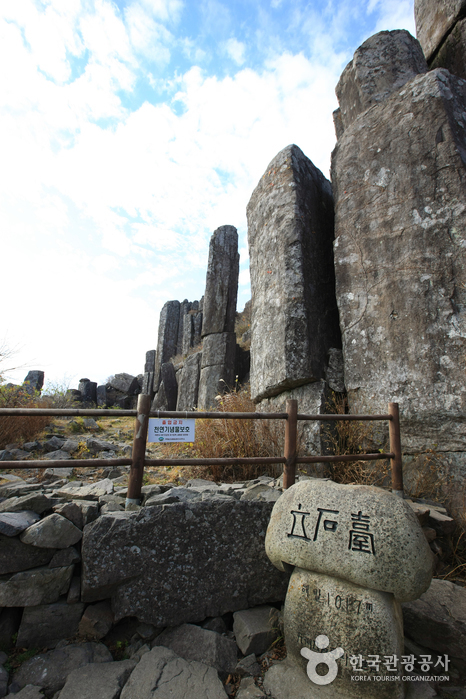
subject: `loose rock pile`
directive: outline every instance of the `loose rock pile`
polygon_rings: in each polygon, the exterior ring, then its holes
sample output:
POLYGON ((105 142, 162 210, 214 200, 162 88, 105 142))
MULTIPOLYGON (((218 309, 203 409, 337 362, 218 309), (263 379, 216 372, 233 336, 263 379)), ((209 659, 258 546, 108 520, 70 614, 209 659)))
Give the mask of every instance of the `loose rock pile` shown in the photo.
MULTIPOLYGON (((15 672, 0 671, 3 692, 31 699, 42 696, 66 699, 96 697, 127 697, 159 699, 168 696, 184 696, 188 686, 198 696, 224 697, 240 687, 236 695, 240 699, 269 696, 280 699, 291 695, 280 693, 283 678, 274 668, 280 653, 266 652, 281 631, 280 603, 285 599, 289 573, 276 570, 265 556, 265 533, 274 503, 284 502, 279 481, 265 476, 247 483, 219 484, 197 479, 183 486, 149 485, 143 488, 143 505, 134 512, 124 512, 126 470, 108 469, 108 477, 96 482, 71 481, 49 470, 48 479, 33 483, 7 474, 8 482, 0 487, 0 643, 8 650, 16 633, 16 647, 42 649, 15 672), (118 640, 129 658, 114 660, 107 646, 114 651, 118 640)), ((450 653, 453 678, 465 671, 462 659, 466 625, 466 591, 442 580, 436 580, 420 599, 405 605, 407 644, 427 646, 422 651, 450 653), (453 618, 444 620, 441 603, 450 598, 453 618), (440 638, 436 628, 441 617, 444 631, 440 638)), ((426 505, 412 503, 426 526, 426 505)), ((316 480, 303 478, 301 486, 308 488, 316 480)), ((335 488, 329 481, 317 481, 320 487, 335 488)), ((422 537, 418 546, 428 546, 422 537)))

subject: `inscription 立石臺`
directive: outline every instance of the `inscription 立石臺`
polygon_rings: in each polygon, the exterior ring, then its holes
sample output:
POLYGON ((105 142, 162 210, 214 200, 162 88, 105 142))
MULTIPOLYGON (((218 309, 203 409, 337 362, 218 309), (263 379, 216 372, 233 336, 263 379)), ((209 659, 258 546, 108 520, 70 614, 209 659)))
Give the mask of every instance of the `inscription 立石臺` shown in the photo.
POLYGON ((373 534, 369 530, 369 515, 363 515, 361 511, 356 514, 351 514, 352 522, 352 528, 350 532, 349 546, 347 547, 352 551, 358 551, 370 554, 375 555, 374 538, 373 534))
MULTIPOLYGON (((341 513, 336 509, 317 507, 317 517, 312 538, 308 534, 311 530, 312 525, 306 519, 311 517, 311 512, 302 510, 302 504, 299 502, 297 510, 291 510, 290 513, 293 518, 291 527, 291 531, 287 533, 287 537, 302 539, 310 542, 318 539, 319 532, 336 533, 339 523, 335 517, 341 513), (330 515, 334 515, 333 519, 330 515)), ((357 513, 351 513, 348 550, 354 552, 361 552, 376 556, 374 540, 374 535, 370 530, 370 520, 369 515, 362 514, 362 510, 357 513)))

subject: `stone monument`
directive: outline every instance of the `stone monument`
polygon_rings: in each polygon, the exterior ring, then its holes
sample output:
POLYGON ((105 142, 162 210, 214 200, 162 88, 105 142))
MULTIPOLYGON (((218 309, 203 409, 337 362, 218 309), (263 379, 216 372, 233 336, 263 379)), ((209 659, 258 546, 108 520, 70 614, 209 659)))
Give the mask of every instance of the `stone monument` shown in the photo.
POLYGON ((307 675, 310 696, 352 699, 377 698, 403 699, 405 695, 400 664, 403 653, 403 626, 400 602, 416 599, 428 589, 432 576, 432 553, 415 515, 403 500, 389 492, 370 486, 349 486, 322 479, 312 479, 295 484, 274 505, 265 542, 267 556, 278 569, 292 571, 285 603, 284 626, 288 668, 293 664, 298 683, 302 684, 307 675), (377 681, 380 676, 389 677, 387 681, 377 681), (325 670, 323 674, 317 669, 318 665, 325 670))

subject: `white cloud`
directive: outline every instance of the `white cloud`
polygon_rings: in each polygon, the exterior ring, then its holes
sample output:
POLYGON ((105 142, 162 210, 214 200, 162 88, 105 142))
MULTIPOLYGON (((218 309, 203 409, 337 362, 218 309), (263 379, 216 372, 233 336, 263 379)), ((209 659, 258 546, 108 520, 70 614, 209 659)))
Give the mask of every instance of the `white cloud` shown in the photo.
POLYGON ((416 31, 414 17, 414 0, 370 0, 368 6, 368 13, 372 13, 378 10, 380 13, 375 27, 372 33, 376 33, 380 31, 404 28, 411 32, 412 36, 416 36, 416 31))
POLYGON ((241 42, 234 38, 230 38, 226 43, 226 52, 235 63, 239 66, 243 65, 245 61, 245 44, 241 42))

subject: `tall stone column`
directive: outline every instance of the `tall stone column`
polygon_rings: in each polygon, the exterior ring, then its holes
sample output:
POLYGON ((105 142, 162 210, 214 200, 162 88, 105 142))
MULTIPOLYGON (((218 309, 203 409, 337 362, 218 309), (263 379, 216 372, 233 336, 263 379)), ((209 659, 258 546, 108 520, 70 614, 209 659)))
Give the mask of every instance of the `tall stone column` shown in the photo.
POLYGON ((234 385, 235 380, 234 371, 236 338, 234 330, 239 270, 238 237, 236 228, 227 225, 219 227, 212 236, 210 243, 205 295, 203 303, 202 330, 203 346, 198 398, 198 407, 206 409, 215 407, 215 397, 234 385))
POLYGON ((178 339, 178 333, 180 314, 180 302, 176 300, 165 302, 160 314, 158 334, 158 341, 155 361, 154 380, 154 392, 157 392, 161 379, 161 366, 177 353, 178 339))
POLYGON ((332 160, 332 179, 336 206, 335 245, 336 286, 343 340, 345 378, 352 412, 369 413, 385 412, 389 400, 400 403, 402 443, 405 452, 412 453, 432 448, 447 452, 466 452, 466 375, 464 369, 466 330, 466 274, 465 259, 466 237, 466 83, 441 68, 427 73, 417 41, 406 32, 383 32, 363 43, 346 69, 336 90, 340 100, 341 129, 332 160), (354 93, 367 96, 355 109, 354 93))
POLYGON ((332 244, 333 240, 333 199, 330 183, 296 145, 291 145, 280 152, 271 162, 253 193, 247 208, 252 300, 251 347, 251 396, 256 402, 275 396, 287 390, 323 379, 328 350, 332 347, 339 347, 341 342, 335 294, 332 244))

